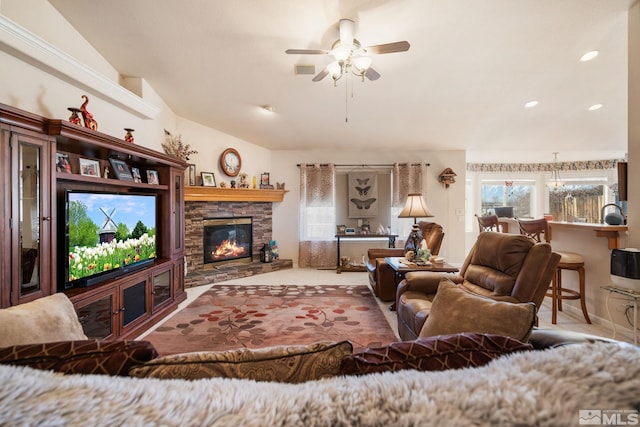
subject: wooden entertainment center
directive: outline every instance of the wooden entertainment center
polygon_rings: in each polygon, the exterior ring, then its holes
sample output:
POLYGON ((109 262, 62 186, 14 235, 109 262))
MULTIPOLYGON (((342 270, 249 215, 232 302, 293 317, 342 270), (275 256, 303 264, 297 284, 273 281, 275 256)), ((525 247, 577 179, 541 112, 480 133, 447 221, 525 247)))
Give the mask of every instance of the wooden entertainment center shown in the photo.
POLYGON ((139 334, 174 310, 186 296, 184 288, 184 174, 187 164, 168 155, 62 120, 52 120, 0 103, 0 172, 1 176, 0 221, 0 307, 6 307, 34 300, 61 291, 71 298, 87 336, 97 339, 131 338, 139 334), (151 194, 156 196, 156 259, 142 268, 91 286, 63 289, 59 285, 67 254, 61 244, 60 225, 66 189, 126 193, 151 194), (117 159, 142 171, 152 170, 157 172, 159 184, 119 180, 114 173, 110 159, 117 159), (80 175, 79 159, 98 161, 99 171, 96 176, 80 175), (57 153, 68 155, 72 173, 56 172, 57 153))

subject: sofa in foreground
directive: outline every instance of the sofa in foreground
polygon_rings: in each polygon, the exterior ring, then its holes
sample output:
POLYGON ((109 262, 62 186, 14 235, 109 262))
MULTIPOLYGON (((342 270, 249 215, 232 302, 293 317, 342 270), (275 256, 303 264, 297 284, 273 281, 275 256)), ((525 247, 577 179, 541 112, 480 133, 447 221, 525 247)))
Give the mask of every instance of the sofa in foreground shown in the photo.
MULTIPOLYGON (((72 327, 73 333, 66 338, 55 330, 57 342, 47 342, 47 337, 40 332, 41 343, 32 344, 3 341, 0 350, 0 425, 112 426, 117 425, 162 426, 274 426, 505 425, 577 425, 587 417, 618 415, 617 421, 637 416, 640 402, 640 349, 628 344, 548 330, 534 330, 526 342, 506 336, 477 332, 431 336, 354 353, 348 341, 262 349, 191 353, 158 357, 150 343, 139 341, 98 342, 82 339, 82 332, 72 327)), ((0 309, 0 332, 6 332, 12 318, 21 318, 21 306, 7 312, 0 309)), ((48 314, 72 320, 67 301, 58 296, 52 303, 59 305, 48 314)), ((33 341, 24 325, 14 339, 33 341)), ((23 316, 32 325, 46 320, 46 315, 40 318, 23 316)))
POLYGON ((102 375, 67 375, 24 367, 0 366, 0 425, 112 426, 116 425, 167 426, 382 426, 398 425, 445 426, 477 425, 498 426, 528 425, 575 426, 587 411, 619 411, 624 416, 630 416, 640 408, 640 353, 637 348, 606 343, 591 343, 565 346, 539 351, 521 352, 499 358, 482 367, 430 372, 409 370, 354 376, 340 376, 295 384, 224 378, 189 380, 115 377, 102 375))

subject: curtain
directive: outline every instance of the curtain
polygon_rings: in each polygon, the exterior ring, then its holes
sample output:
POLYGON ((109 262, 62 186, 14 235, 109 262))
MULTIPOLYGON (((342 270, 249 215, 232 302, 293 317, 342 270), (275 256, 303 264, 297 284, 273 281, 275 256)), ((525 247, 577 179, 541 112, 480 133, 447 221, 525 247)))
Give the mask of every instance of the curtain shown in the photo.
POLYGON ((392 191, 391 222, 392 232, 398 234, 401 240, 409 234, 413 220, 404 218, 400 219, 398 217, 406 202, 408 194, 413 193, 422 193, 426 200, 426 195, 422 190, 422 186, 423 178, 426 174, 426 167, 424 163, 412 164, 399 164, 395 163, 392 172, 392 191))
MULTIPOLYGON (((393 183, 392 206, 402 208, 406 201, 408 194, 413 193, 422 193, 422 179, 425 170, 425 166, 423 163, 415 164, 399 164, 395 163, 393 169, 392 174, 393 183)), ((424 193, 423 196, 427 197, 424 193)))
POLYGON ((335 239, 336 227, 335 182, 335 165, 331 164, 325 165, 312 165, 300 164, 300 212, 299 267, 305 268, 332 267, 336 265, 337 259, 335 239))

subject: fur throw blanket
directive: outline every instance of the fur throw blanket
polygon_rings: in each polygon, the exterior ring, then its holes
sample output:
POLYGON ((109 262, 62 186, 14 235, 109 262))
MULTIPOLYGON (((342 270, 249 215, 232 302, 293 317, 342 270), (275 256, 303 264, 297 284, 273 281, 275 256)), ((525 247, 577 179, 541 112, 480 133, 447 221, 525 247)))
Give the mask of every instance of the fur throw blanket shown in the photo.
POLYGON ((299 384, 259 383, 246 380, 216 378, 196 381, 143 379, 84 375, 64 375, 22 367, 0 366, 0 425, 95 426, 133 425, 138 426, 329 426, 457 425, 490 426, 534 425, 573 426, 579 424, 580 410, 626 410, 627 415, 640 409, 640 350, 633 346, 595 343, 566 346, 543 351, 533 351, 505 356, 479 368, 437 372, 404 371, 355 377, 339 377, 299 384))

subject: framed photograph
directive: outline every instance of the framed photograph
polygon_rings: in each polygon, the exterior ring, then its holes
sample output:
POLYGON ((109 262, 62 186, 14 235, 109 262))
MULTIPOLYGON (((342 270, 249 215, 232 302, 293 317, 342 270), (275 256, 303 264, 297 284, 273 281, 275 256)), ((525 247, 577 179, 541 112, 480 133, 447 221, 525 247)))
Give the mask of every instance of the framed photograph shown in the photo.
POLYGON ((72 173, 69 157, 67 154, 60 153, 56 153, 56 170, 57 172, 66 173, 72 173))
POLYGON ((272 189, 275 187, 274 186, 270 184, 270 176, 268 172, 266 172, 261 174, 260 184, 259 188, 262 189, 272 189))
POLYGON ((159 180, 158 173, 156 170, 148 170, 146 171, 147 177, 147 183, 150 184, 158 185, 159 184, 159 180))
POLYGON ((139 168, 133 167, 131 169, 131 173, 133 177, 133 181, 137 183, 141 183, 142 181, 140 172, 139 168))
POLYGON ((100 175, 99 161, 81 158, 79 160, 80 171, 81 175, 86 176, 90 176, 99 177, 100 175))
POLYGON ((124 161, 118 159, 110 158, 109 160, 113 168, 113 170, 117 178, 121 180, 133 181, 134 179, 127 165, 124 161))
POLYGON ((202 186, 204 186, 215 187, 216 185, 214 173, 208 172, 201 172, 202 186))

